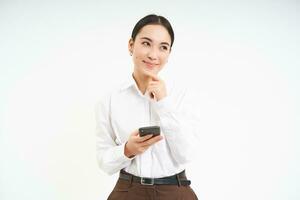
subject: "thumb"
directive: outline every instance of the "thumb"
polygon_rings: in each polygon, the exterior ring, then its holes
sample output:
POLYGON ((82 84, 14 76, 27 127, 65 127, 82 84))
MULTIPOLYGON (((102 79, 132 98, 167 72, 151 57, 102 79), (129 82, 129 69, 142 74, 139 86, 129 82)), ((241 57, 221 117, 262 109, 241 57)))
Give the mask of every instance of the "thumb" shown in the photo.
POLYGON ((138 129, 135 129, 132 133, 131 135, 135 136, 139 135, 139 133, 138 129))

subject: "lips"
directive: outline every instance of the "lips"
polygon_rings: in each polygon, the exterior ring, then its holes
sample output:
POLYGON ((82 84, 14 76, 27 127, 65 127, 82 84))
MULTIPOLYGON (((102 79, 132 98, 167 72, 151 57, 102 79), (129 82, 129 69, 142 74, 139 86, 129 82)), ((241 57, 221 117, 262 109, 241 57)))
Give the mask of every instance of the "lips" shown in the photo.
POLYGON ((158 65, 159 64, 148 62, 143 60, 144 64, 145 63, 147 67, 152 68, 158 65))

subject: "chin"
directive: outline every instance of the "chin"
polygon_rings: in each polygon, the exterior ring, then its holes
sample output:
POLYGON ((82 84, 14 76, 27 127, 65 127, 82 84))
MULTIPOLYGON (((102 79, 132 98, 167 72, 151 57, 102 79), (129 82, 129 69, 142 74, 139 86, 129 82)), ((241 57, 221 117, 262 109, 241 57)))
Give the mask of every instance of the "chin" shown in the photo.
POLYGON ((152 74, 156 74, 157 76, 158 72, 157 70, 147 70, 147 69, 142 72, 146 75, 150 73, 152 74))

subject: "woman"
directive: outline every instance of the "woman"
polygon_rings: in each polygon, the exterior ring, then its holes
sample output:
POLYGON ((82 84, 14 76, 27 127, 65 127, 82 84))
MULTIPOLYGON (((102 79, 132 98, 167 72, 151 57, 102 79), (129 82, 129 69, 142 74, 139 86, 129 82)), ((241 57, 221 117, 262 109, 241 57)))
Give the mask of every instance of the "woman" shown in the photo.
POLYGON ((162 16, 148 15, 141 19, 135 26, 128 44, 129 52, 133 59, 134 69, 127 82, 101 100, 96 108, 97 132, 97 157, 100 168, 109 174, 120 173, 115 187, 109 196, 109 200, 119 200, 126 199, 130 200, 157 199, 161 200, 168 199, 174 200, 178 199, 193 200, 197 198, 190 186, 190 182, 185 175, 185 164, 189 161, 192 154, 195 130, 194 119, 187 107, 187 91, 179 88, 161 79, 158 74, 163 68, 168 60, 174 40, 174 32, 168 20, 162 16), (153 125, 159 126, 162 133, 158 136, 148 135, 140 138, 138 128, 153 125))

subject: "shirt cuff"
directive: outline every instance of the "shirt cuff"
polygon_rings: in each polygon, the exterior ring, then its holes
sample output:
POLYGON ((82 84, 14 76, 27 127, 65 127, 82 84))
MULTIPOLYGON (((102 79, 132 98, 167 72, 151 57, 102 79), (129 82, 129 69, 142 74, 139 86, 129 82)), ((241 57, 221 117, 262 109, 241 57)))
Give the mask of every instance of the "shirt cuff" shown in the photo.
POLYGON ((115 151, 117 157, 119 157, 116 159, 120 161, 123 162, 121 163, 130 161, 135 158, 135 156, 131 158, 129 158, 124 154, 125 144, 127 143, 123 143, 122 145, 117 146, 116 151, 116 153, 115 151))

